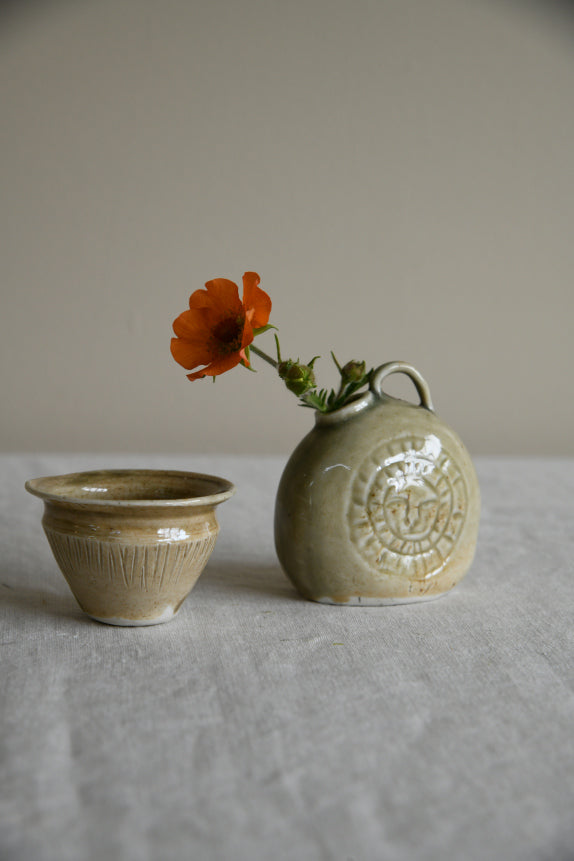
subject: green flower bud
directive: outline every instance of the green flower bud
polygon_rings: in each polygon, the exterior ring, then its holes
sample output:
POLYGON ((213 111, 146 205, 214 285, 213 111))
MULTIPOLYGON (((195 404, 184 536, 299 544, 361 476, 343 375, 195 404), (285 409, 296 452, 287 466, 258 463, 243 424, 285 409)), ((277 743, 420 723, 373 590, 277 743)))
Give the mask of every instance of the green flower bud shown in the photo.
POLYGON ((278 373, 288 389, 299 397, 317 386, 316 384, 313 370, 311 366, 302 364, 291 360, 284 360, 278 366, 278 373))
POLYGON ((364 361, 360 362, 353 360, 346 363, 341 370, 342 383, 360 382, 365 375, 366 369, 366 364, 364 361))

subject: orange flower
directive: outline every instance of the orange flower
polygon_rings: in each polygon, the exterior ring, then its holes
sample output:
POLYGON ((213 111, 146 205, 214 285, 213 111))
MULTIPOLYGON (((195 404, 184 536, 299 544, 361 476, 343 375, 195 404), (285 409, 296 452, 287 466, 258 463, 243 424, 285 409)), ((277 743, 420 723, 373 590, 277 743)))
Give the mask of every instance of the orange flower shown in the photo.
POLYGON ((205 289, 196 290, 190 297, 189 310, 182 313, 174 322, 173 327, 176 337, 171 339, 171 352, 175 360, 186 369, 191 370, 201 365, 206 366, 187 376, 191 381, 206 376, 216 376, 231 369, 241 362, 249 366, 245 350, 253 340, 257 330, 267 325, 271 309, 271 299, 259 286, 260 280, 258 273, 246 272, 243 277, 243 300, 239 298, 238 286, 228 279, 220 278, 206 282, 205 289))

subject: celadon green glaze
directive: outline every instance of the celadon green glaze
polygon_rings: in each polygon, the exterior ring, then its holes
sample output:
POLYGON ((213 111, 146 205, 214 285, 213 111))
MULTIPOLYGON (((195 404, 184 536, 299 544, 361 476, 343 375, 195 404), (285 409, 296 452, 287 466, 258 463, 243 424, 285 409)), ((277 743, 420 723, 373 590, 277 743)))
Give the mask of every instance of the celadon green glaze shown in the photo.
POLYGON ((317 413, 315 426, 296 448, 286 466, 279 485, 275 511, 275 539, 277 554, 285 572, 302 596, 314 601, 345 605, 383 605, 436 598, 453 588, 467 572, 475 554, 480 512, 479 484, 472 461, 460 438, 434 412, 428 385, 416 369, 403 362, 390 362, 374 371, 369 391, 341 409, 329 414, 317 413), (405 373, 413 380, 421 401, 417 406, 387 395, 383 390, 384 379, 392 373, 405 373))

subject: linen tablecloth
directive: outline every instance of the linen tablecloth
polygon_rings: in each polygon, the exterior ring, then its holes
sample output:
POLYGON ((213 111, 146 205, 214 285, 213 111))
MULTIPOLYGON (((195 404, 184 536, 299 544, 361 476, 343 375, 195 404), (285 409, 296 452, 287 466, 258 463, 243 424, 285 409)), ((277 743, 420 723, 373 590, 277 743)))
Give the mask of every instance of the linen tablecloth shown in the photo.
POLYGON ((390 607, 335 607, 302 601, 281 572, 274 552, 272 526, 274 497, 284 457, 33 455, 4 455, 0 460, 0 685, 0 858, 4 861, 176 861, 259 861, 337 861, 479 859, 566 861, 574 858, 574 460, 476 459, 483 504, 478 553, 471 571, 453 592, 436 602, 390 607), (40 525, 42 504, 22 489, 26 478, 101 466, 170 467, 218 474, 236 482, 238 494, 217 510, 222 532, 208 566, 174 621, 156 627, 125 629, 99 624, 82 615, 55 563, 40 525))

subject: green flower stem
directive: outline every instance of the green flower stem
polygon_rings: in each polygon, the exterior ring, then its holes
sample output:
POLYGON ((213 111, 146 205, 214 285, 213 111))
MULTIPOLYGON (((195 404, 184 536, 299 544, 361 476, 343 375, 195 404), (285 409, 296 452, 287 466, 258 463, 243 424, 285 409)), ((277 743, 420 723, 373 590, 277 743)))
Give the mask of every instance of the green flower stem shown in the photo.
POLYGON ((249 350, 256 354, 258 356, 276 369, 278 366, 278 362, 273 359, 268 355, 257 347, 252 343, 249 346, 249 350))

